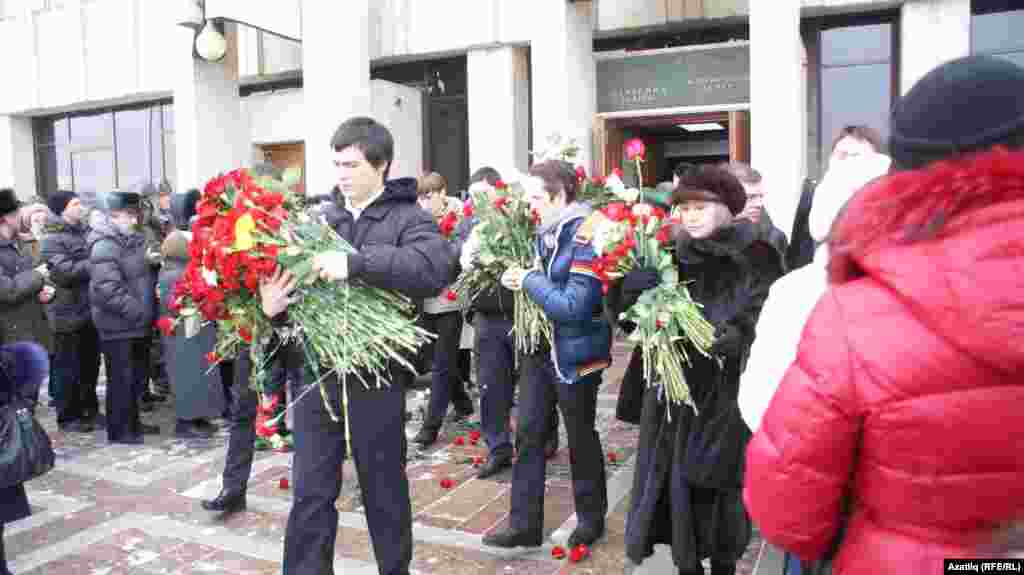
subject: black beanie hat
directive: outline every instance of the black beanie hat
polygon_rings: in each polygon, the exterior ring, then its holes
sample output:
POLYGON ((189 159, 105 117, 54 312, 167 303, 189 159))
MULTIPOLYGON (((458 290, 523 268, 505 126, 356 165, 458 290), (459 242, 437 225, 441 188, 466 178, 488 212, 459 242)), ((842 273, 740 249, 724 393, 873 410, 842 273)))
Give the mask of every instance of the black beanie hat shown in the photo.
POLYGON ((139 193, 124 191, 112 191, 107 195, 106 202, 108 211, 123 210, 137 210, 141 209, 141 197, 139 193))
POLYGON ((188 230, 190 221, 196 213, 196 209, 200 196, 200 192, 196 189, 191 189, 183 194, 173 194, 171 197, 171 204, 170 209, 172 218, 176 227, 181 230, 188 230))
POLYGON ((77 196, 74 192, 68 191, 59 191, 52 192, 47 198, 47 205, 51 212, 57 216, 61 216, 67 205, 73 199, 77 198, 77 196))
POLYGON ((1024 130, 1024 69, 1006 60, 988 56, 972 56, 951 61, 934 69, 916 83, 910 91, 897 102, 891 117, 890 151, 894 161, 900 167, 912 170, 953 155, 986 149, 999 144, 1012 145, 1024 130))
POLYGON ((0 216, 5 216, 16 211, 21 207, 21 203, 18 199, 13 189, 9 188, 0 189, 0 216))

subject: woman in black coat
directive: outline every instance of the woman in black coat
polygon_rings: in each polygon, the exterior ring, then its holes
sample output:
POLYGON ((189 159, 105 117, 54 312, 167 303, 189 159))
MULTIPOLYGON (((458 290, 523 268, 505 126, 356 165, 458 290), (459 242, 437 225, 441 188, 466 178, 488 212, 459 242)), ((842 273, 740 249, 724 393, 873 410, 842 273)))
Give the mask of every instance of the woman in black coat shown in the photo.
MULTIPOLYGON (((669 544, 679 573, 704 573, 700 561, 710 557, 713 575, 731 575, 751 538, 751 523, 742 504, 743 461, 750 434, 739 413, 737 401, 739 378, 752 342, 756 320, 771 283, 782 273, 780 259, 772 246, 759 240, 750 222, 732 220, 742 209, 746 199, 742 186, 731 174, 716 167, 700 167, 688 173, 679 183, 672 198, 684 217, 677 236, 676 255, 681 278, 687 282, 692 298, 703 305, 704 316, 717 329, 711 359, 688 349, 691 364, 684 371, 698 414, 686 405, 666 405, 658 388, 647 388, 639 405, 641 431, 626 536, 627 571, 651 555, 655 544, 669 544)), ((636 270, 623 278, 623 309, 633 304, 641 291, 657 285, 657 274, 649 270, 636 270)))
MULTIPOLYGON (((41 384, 49 375, 49 361, 47 352, 39 344, 28 342, 0 346, 0 407, 17 400, 25 401, 34 407, 41 384)), ((0 575, 11 575, 8 569, 3 541, 3 525, 31 516, 31 511, 23 483, 0 488, 0 575)))

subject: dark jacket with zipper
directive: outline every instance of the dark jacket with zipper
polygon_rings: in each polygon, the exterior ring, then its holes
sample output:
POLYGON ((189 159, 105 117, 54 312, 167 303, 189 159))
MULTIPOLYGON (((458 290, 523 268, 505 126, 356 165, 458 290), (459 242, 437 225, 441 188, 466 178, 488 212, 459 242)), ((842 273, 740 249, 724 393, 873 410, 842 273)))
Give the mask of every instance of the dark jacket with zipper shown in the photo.
POLYGON ((50 329, 47 324, 43 304, 39 302, 38 296, 45 283, 43 275, 35 270, 36 264, 28 247, 18 239, 10 240, 0 240, 0 322, 5 324, 6 337, 8 342, 31 341, 38 343, 48 350, 52 350, 50 329))
POLYGON ((54 298, 46 307, 47 317, 54 332, 60 333, 74 332, 92 320, 89 299, 89 284, 91 267, 89 249, 87 241, 88 229, 84 223, 76 225, 69 224, 62 219, 51 215, 46 222, 42 244, 41 256, 50 271, 50 278, 56 289, 54 298))
POLYGON ((155 268, 146 260, 147 248, 146 237, 140 232, 122 236, 109 222, 103 221, 89 235, 91 270, 89 298, 92 318, 102 341, 108 341, 147 337, 151 335, 157 307, 155 292, 157 278, 155 268))

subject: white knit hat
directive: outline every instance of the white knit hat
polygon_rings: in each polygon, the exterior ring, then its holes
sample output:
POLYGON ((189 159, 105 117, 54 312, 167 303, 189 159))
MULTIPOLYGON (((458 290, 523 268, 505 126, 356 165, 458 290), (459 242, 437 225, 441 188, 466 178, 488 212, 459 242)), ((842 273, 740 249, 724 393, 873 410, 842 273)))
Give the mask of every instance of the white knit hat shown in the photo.
POLYGON ((836 159, 832 161, 827 172, 815 191, 811 210, 809 216, 809 233, 816 242, 821 242, 827 239, 834 220, 845 205, 854 194, 870 182, 888 173, 892 159, 884 154, 875 153, 856 156, 846 159, 836 159))

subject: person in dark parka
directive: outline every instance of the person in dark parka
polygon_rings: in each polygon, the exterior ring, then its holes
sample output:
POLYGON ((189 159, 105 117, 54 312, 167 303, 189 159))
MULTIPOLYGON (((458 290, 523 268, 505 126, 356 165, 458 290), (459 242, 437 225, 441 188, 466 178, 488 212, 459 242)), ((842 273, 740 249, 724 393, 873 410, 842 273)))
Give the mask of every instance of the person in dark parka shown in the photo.
MULTIPOLYGON (((408 478, 406 474, 405 389, 393 379, 381 388, 348 385, 348 412, 352 453, 346 453, 344 423, 332 420, 323 403, 329 401, 335 414, 344 414, 339 381, 327 381, 325 399, 313 392, 294 407, 294 497, 285 535, 283 570, 285 575, 332 575, 338 523, 336 504, 342 481, 340 470, 344 458, 353 455, 378 571, 385 575, 407 575, 412 557, 412 513, 408 478)), ((324 281, 358 280, 368 285, 396 291, 416 300, 434 295, 450 282, 454 263, 450 249, 432 217, 418 206, 415 179, 386 180, 395 149, 390 131, 372 119, 357 117, 341 124, 331 141, 343 204, 327 213, 327 222, 359 252, 352 254, 325 252, 314 257, 314 268, 324 281)), ((261 286, 263 312, 276 321, 286 320, 285 312, 296 284, 296 279, 283 271, 261 286)), ((302 384, 293 396, 298 397, 317 380, 309 365, 302 384)))
POLYGON ((19 201, 12 189, 0 189, 0 321, 5 324, 8 341, 35 341, 49 351, 52 347, 52 340, 43 305, 52 301, 55 289, 47 285, 48 271, 34 260, 29 248, 19 237, 19 201))
POLYGON ((99 337, 92 320, 89 299, 89 283, 91 267, 87 240, 88 228, 83 220, 83 209, 79 198, 73 192, 55 191, 46 199, 51 212, 44 226, 41 255, 47 266, 56 289, 55 297, 46 308, 50 326, 54 333, 55 347, 55 374, 59 381, 60 393, 57 399, 57 422, 62 431, 91 432, 101 416, 96 391, 100 362, 99 337))
POLYGON ((101 345, 109 371, 106 401, 108 440, 113 443, 141 444, 144 435, 160 433, 157 427, 142 424, 139 418, 139 399, 148 384, 149 362, 149 344, 157 309, 155 293, 156 273, 147 258, 145 238, 139 228, 140 195, 134 193, 114 191, 106 198, 110 218, 98 221, 90 236, 90 258, 92 269, 90 280, 90 297, 91 313, 101 340, 101 345))
MULTIPOLYGON (((175 435, 180 438, 207 437, 217 429, 208 421, 220 415, 224 409, 224 397, 220 371, 211 367, 206 355, 214 349, 216 342, 216 325, 209 323, 200 328, 198 320, 189 320, 177 326, 174 334, 162 337, 164 360, 173 390, 176 422, 175 435)), ((192 236, 188 229, 200 195, 198 190, 193 189, 183 194, 176 194, 171 201, 172 217, 177 228, 164 239, 161 249, 164 264, 158 274, 161 317, 174 315, 168 307, 174 296, 174 286, 184 273, 189 261, 188 246, 192 236)))
MULTIPOLYGON (((0 346, 0 406, 18 401, 34 410, 40 386, 49 375, 49 360, 47 352, 38 344, 30 342, 22 342, 0 346)), ((0 575, 10 575, 3 540, 4 525, 31 516, 31 509, 23 483, 0 488, 0 575)), ((0 343, 6 343, 1 337, 0 343)))
MULTIPOLYGON (((680 179, 673 202, 680 204, 683 223, 677 235, 676 262, 694 300, 703 305, 704 316, 717 330, 711 359, 691 349, 687 351, 692 363, 684 371, 699 413, 686 406, 666 406, 657 387, 647 388, 643 398, 637 464, 626 531, 627 572, 652 554, 654 544, 670 544, 674 562, 681 573, 702 573, 701 560, 710 557, 713 575, 732 575, 751 537, 751 523, 741 503, 744 451, 751 435, 740 415, 737 403, 739 377, 754 335, 754 327, 769 286, 783 272, 774 247, 760 240, 749 221, 733 219, 742 209, 746 199, 740 181, 723 169, 700 166, 680 179)), ((632 304, 642 291, 658 284, 658 275, 651 270, 638 269, 623 279, 623 309, 632 304)))

